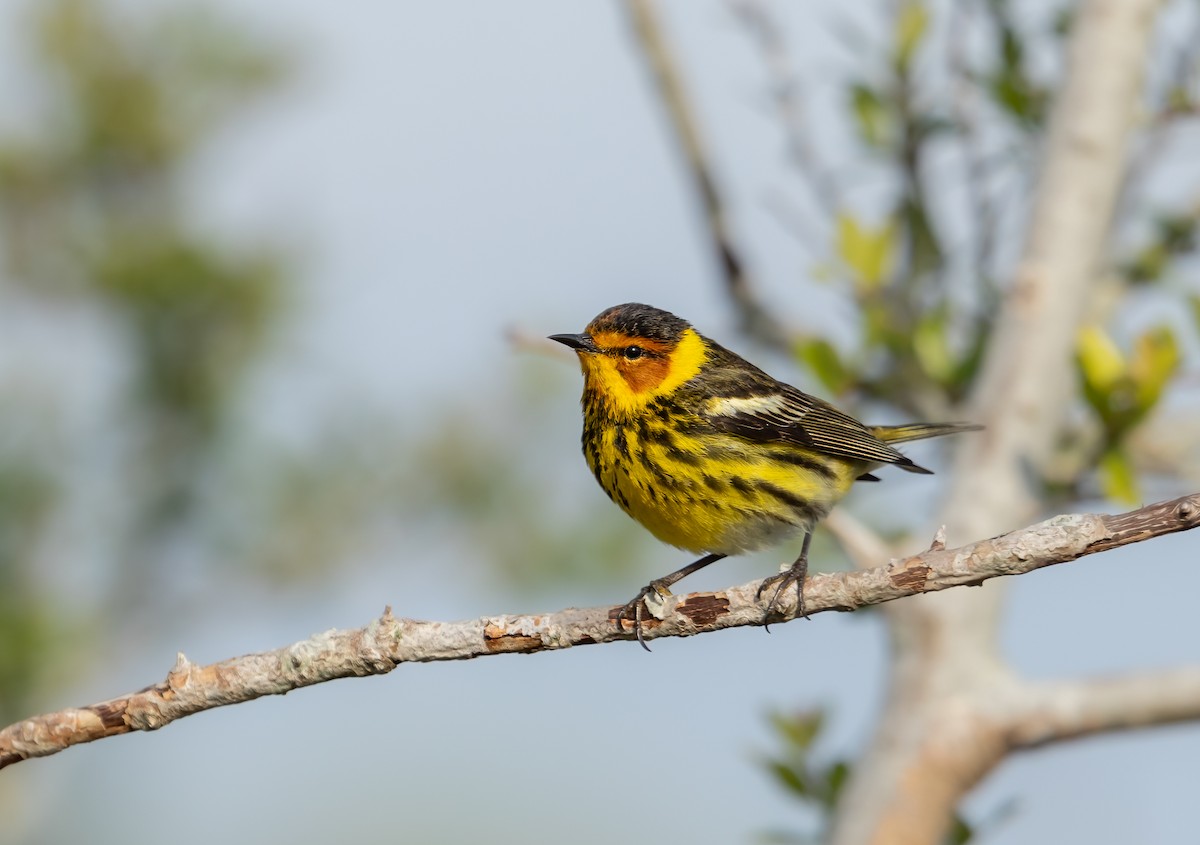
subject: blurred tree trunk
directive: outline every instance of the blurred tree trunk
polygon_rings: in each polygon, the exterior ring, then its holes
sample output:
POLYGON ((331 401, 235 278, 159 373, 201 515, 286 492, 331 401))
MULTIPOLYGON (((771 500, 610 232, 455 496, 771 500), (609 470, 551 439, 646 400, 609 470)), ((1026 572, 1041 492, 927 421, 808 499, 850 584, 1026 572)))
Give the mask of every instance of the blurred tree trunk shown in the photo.
MULTIPOLYGON (((956 469, 940 521, 952 531, 951 542, 992 536, 1027 520, 1040 506, 1028 479, 1047 463, 1065 411, 1074 396, 1072 350, 1091 282, 1097 277, 1127 159, 1126 149, 1142 90, 1143 69, 1158 0, 1090 0, 1079 6, 1070 39, 1065 83, 1059 91, 1046 144, 1041 175, 1021 262, 1001 311, 969 417, 987 424, 984 435, 958 441, 956 469)), ((869 750, 855 767, 835 813, 832 841, 838 845, 865 843, 934 843, 944 836, 965 793, 1016 748, 1014 720, 1035 689, 1017 677, 998 655, 997 634, 1005 586, 995 580, 978 589, 924 596, 886 606, 894 653, 893 671, 877 731, 869 750)))

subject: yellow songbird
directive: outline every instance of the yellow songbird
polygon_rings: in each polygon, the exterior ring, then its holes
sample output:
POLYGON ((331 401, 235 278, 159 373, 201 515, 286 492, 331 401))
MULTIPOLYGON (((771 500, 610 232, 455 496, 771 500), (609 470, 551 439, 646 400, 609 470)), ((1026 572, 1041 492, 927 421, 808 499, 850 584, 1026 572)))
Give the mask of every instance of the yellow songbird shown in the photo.
POLYGON ((803 538, 799 556, 788 570, 764 580, 758 595, 778 583, 765 612, 768 618, 785 586, 798 584, 798 612, 803 615, 803 587, 812 528, 846 494, 855 480, 877 480, 870 472, 886 464, 917 473, 930 474, 890 445, 980 428, 964 423, 922 423, 893 426, 867 426, 822 400, 779 381, 698 332, 688 322, 668 312, 632 302, 599 313, 581 334, 559 334, 549 337, 576 350, 584 376, 582 448, 588 464, 602 488, 615 503, 664 542, 706 556, 645 586, 620 612, 617 624, 630 615, 642 646, 643 598, 669 595, 669 588, 682 578, 726 556, 773 546, 800 534, 803 538))

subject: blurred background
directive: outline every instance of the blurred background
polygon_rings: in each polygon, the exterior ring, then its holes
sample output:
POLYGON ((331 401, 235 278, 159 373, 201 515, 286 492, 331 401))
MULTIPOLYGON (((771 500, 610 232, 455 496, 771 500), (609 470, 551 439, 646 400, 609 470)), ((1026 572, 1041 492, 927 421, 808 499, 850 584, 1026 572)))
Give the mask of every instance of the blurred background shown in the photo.
MULTIPOLYGON (((172 0, 0 0, 0 622, 0 723, 137 689, 162 679, 180 650, 199 664, 284 645, 322 629, 364 625, 390 603, 397 615, 444 620, 622 602, 688 557, 655 541, 606 501, 579 455, 578 366, 543 336, 578 330, 610 304, 640 300, 675 312, 777 375, 877 421, 953 414, 972 384, 994 309, 1019 253, 1046 115, 1060 72, 1072 5, 1006 2, 900 3, 661 2, 653 31, 620 2, 400 3, 350 11, 331 3, 172 0), (719 187, 724 235, 737 246, 737 273, 721 263, 681 142, 688 138, 648 57, 664 47, 681 79, 707 174, 719 187)), ((868 738, 886 673, 887 645, 879 618, 866 612, 656 644, 648 656, 633 643, 450 664, 402 666, 389 676, 330 684, 187 718, 158 733, 118 737, 10 768, 0 775, 0 842, 143 842, 169 828, 180 844, 218 839, 313 842, 383 835, 414 841, 796 841, 819 830, 847 764, 868 738)), ((1080 340, 1077 427, 1043 481, 1047 510, 1115 509, 1196 490, 1195 405, 1200 298, 1194 240, 1200 200, 1196 121, 1200 9, 1178 0, 1162 13, 1147 81, 1146 115, 1091 332, 1080 340)), ((1190 725, 1087 740, 1011 759, 970 798, 958 834, 979 841, 1173 842, 1194 836, 1199 729, 1190 725)), ((1168 665, 1198 657, 1196 541, 1184 533, 1016 579, 1003 637, 1009 659, 1032 678, 1168 665), (1137 577, 1171 583, 1150 602, 1133 594, 1137 577)), ((943 479, 892 474, 852 495, 846 506, 881 532, 926 538, 943 479)), ((789 551, 722 562, 687 582, 688 590, 717 588, 767 575, 789 551)), ((824 532, 813 547, 818 570, 848 565, 824 532)), ((935 443, 910 450, 921 464, 947 466, 935 443)))

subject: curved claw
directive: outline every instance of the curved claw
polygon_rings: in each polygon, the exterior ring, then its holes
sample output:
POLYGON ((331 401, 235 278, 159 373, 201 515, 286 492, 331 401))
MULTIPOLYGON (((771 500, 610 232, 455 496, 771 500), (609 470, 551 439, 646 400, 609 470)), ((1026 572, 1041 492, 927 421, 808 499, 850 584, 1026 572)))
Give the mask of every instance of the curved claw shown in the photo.
POLYGON ((624 630, 624 622, 627 618, 632 617, 635 634, 638 642, 647 652, 651 651, 643 638, 642 629, 643 600, 649 592, 649 587, 642 589, 634 599, 624 605, 614 618, 619 629, 624 630))
POLYGON ((763 595, 773 584, 778 583, 768 603, 764 616, 764 629, 769 633, 769 618, 774 611, 784 590, 794 582, 797 586, 797 602, 796 617, 808 617, 804 604, 804 581, 806 574, 806 567, 802 568, 793 567, 784 572, 766 578, 760 585, 756 593, 756 599, 761 600, 763 595))
POLYGON ((756 594, 756 599, 760 601, 764 591, 772 584, 778 581, 779 585, 773 594, 764 615, 764 629, 769 632, 768 620, 784 590, 792 583, 797 583, 797 601, 796 616, 807 617, 804 605, 804 588, 808 565, 807 558, 812 538, 811 530, 805 535, 800 554, 788 569, 763 581, 756 594))
POLYGON ((631 601, 622 607, 614 619, 623 632, 623 621, 632 615, 634 621, 634 627, 637 640, 646 651, 650 651, 643 638, 643 610, 658 619, 663 619, 665 612, 662 600, 671 595, 670 587, 683 578, 725 557, 725 553, 710 553, 696 561, 663 577, 652 581, 631 601), (654 600, 647 601, 653 594, 654 600))
POLYGON ((645 601, 651 594, 655 594, 662 598, 671 594, 669 588, 659 581, 653 581, 641 590, 636 597, 624 605, 616 615, 615 620, 619 628, 623 629, 624 620, 632 617, 634 630, 637 640, 644 650, 651 652, 643 637, 643 612, 648 609, 645 601))

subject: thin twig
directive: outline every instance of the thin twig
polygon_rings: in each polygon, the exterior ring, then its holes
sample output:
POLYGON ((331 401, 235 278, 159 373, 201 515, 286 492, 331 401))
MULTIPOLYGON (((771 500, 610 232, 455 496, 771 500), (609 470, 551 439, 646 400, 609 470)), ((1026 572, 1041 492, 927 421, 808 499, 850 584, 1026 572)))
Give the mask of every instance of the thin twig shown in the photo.
POLYGON ((968 59, 968 3, 953 4, 951 12, 950 36, 947 40, 947 64, 953 79, 952 115, 959 132, 960 144, 965 162, 965 185, 975 222, 972 233, 975 243, 973 259, 977 274, 987 280, 996 269, 992 267, 999 217, 987 180, 991 170, 981 148, 979 121, 979 85, 974 79, 968 59))
POLYGON ((1172 91, 1176 89, 1187 92, 1200 65, 1200 14, 1195 14, 1190 34, 1182 38, 1160 91, 1155 92, 1156 108, 1150 114, 1143 116, 1143 130, 1140 144, 1134 151, 1127 169, 1118 201, 1117 219, 1121 220, 1135 210, 1138 203, 1147 201, 1148 187, 1154 183, 1150 175, 1157 169, 1164 167, 1176 167, 1181 159, 1166 154, 1172 138, 1182 122, 1195 118, 1195 110, 1180 110, 1171 103, 1172 91))
POLYGON ((771 84, 771 91, 785 136, 788 153, 797 170, 806 180, 814 198, 827 219, 834 220, 843 207, 837 182, 830 178, 828 167, 820 161, 812 141, 812 132, 806 116, 807 111, 799 74, 791 67, 790 56, 780 26, 763 3, 758 0, 733 0, 732 7, 736 15, 744 24, 754 39, 771 84))
POLYGON ((740 254, 733 241, 724 200, 717 188, 710 161, 694 111, 688 99, 675 57, 666 39, 653 0, 627 0, 627 5, 639 43, 653 71, 658 90, 685 156, 693 183, 703 203, 711 239, 724 275, 727 290, 740 316, 743 330, 763 343, 779 349, 790 350, 789 333, 771 311, 759 301, 740 254))

